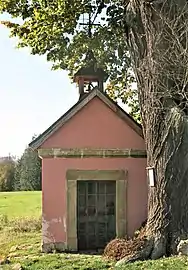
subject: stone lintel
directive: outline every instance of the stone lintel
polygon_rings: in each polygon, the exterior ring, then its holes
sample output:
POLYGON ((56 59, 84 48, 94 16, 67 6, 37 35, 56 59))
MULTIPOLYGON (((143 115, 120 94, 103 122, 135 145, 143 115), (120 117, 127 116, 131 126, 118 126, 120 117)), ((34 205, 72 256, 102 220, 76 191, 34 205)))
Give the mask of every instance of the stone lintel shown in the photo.
POLYGON ((97 180, 106 180, 111 181, 109 180, 115 181, 117 180, 126 179, 127 173, 127 171, 121 170, 83 170, 69 169, 68 171, 67 169, 66 177, 69 181, 71 180, 82 181, 80 180, 87 181, 88 179, 97 180))
POLYGON ((98 149, 92 148, 94 149, 84 148, 74 148, 70 149, 56 148, 53 148, 49 149, 39 149, 38 152, 39 156, 43 158, 54 158, 58 157, 71 158, 88 158, 92 157, 103 158, 146 158, 146 152, 145 150, 131 149, 98 149))

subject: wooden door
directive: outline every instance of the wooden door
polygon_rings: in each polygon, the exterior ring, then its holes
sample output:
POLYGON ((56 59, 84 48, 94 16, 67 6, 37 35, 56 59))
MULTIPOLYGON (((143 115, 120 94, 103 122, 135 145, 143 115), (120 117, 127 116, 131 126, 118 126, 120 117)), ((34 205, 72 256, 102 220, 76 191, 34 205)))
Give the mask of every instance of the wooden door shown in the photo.
POLYGON ((77 226, 78 248, 80 250, 95 250, 104 248, 107 243, 112 239, 116 237, 116 181, 78 181, 77 194, 77 226))

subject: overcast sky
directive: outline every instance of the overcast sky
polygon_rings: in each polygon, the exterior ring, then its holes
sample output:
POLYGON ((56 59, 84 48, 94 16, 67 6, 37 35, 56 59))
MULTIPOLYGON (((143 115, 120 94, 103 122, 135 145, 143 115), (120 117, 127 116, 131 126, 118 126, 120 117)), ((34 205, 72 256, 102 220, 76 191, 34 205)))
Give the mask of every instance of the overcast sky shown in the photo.
MULTIPOLYGON (((51 63, 47 62, 45 57, 41 56, 34 56, 30 54, 28 49, 16 49, 16 39, 9 39, 9 32, 5 27, 0 25, 0 156, 11 154, 20 156, 22 153, 34 134, 39 134, 47 128, 73 105, 78 99, 78 93, 75 85, 71 83, 66 72, 62 71, 51 71, 51 63)), ((6 16, 0 16, 0 20, 6 19, 6 16)))

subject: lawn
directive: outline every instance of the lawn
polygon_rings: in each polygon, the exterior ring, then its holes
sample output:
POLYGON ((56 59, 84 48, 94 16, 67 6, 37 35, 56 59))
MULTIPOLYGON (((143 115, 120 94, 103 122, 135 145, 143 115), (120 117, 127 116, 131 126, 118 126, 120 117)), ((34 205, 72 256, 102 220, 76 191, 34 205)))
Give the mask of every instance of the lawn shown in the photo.
POLYGON ((21 217, 27 217, 25 216, 32 217, 39 217, 41 214, 41 192, 39 191, 32 192, 28 191, 29 192, 0 192, 0 215, 7 215, 8 218, 21 217))
MULTIPOLYGON (((7 270, 11 270, 15 263, 21 263, 22 269, 29 270, 53 270, 57 269, 62 270, 96 270, 115 269, 115 262, 110 261, 99 255, 73 254, 68 253, 56 254, 42 254, 40 250, 41 237, 40 226, 36 226, 40 223, 39 218, 41 214, 41 192, 14 192, 10 193, 0 193, 0 216, 7 217, 2 219, 5 225, 1 227, 2 223, 0 218, 0 262, 3 258, 7 258, 11 263, 4 265, 0 265, 0 269, 7 270), (26 232, 23 231, 27 228, 26 232)), ((126 270, 188 270, 188 257, 172 257, 155 261, 137 262, 117 269, 126 270)))
POLYGON ((8 257, 11 263, 3 266, 3 270, 11 270, 15 263, 20 263, 24 270, 50 270, 57 269, 66 270, 73 269, 82 270, 86 270, 114 269, 110 267, 112 267, 114 263, 112 261, 108 261, 101 258, 101 256, 91 255, 61 253, 63 254, 42 254, 40 251, 40 247, 41 237, 40 233, 22 233, 10 235, 5 234, 0 236, 0 242, 2 239, 3 244, 0 244, 0 254, 8 257))

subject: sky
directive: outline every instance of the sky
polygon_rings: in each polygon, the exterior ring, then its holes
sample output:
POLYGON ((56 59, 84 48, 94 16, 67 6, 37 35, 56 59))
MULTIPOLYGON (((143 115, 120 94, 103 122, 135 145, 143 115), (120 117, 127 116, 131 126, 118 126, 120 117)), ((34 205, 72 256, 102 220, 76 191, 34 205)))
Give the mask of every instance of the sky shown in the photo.
MULTIPOLYGON (((29 49, 16 49, 17 40, 9 38, 9 31, 4 26, 0 25, 0 123, 0 156, 15 155, 20 156, 31 140, 34 134, 38 135, 46 129, 71 107, 78 99, 78 92, 75 84, 72 84, 68 76, 67 72, 61 70, 57 71, 52 71, 51 68, 52 64, 46 61, 45 56, 34 56, 29 54, 29 49)), ((0 16, 0 20, 7 19, 7 16, 0 16)))

